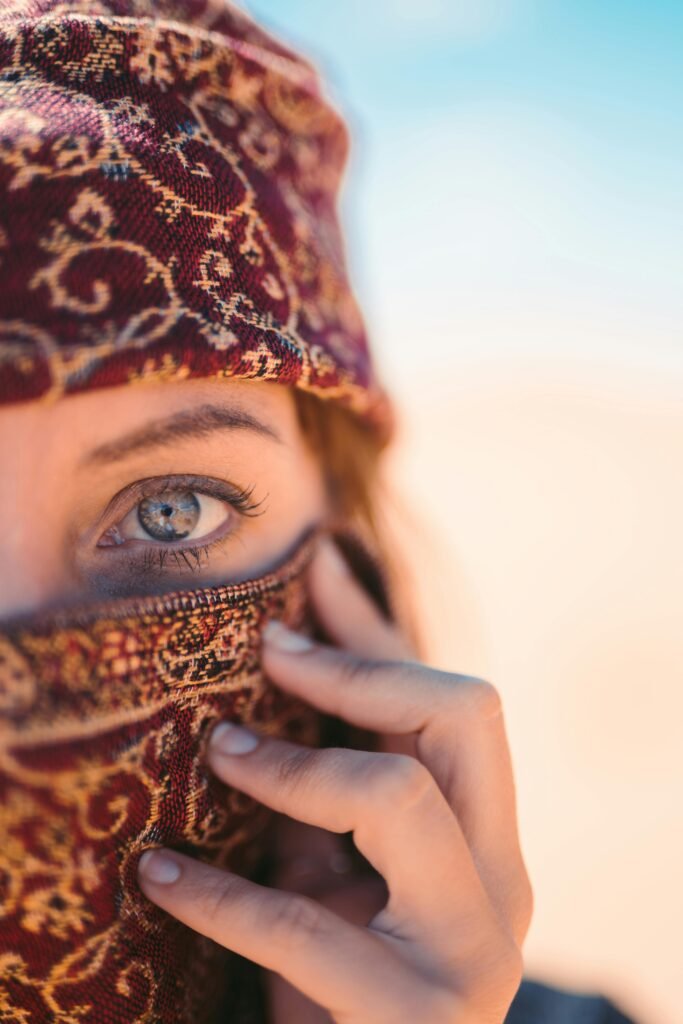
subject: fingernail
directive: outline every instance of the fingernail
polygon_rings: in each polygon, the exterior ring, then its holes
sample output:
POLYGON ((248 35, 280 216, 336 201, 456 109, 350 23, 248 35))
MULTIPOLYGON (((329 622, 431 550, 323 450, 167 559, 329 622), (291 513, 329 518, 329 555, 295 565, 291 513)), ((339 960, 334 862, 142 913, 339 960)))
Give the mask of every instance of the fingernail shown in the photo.
POLYGON ((247 753, 255 749, 259 742, 259 737, 246 728, 227 722, 220 722, 213 731, 210 740, 210 746, 212 750, 222 755, 235 755, 247 753))
POLYGON ((180 867, 173 857, 163 850, 146 850, 139 859, 139 869, 146 879, 159 884, 171 884, 179 879, 181 872, 180 867))
POLYGON ((283 651, 290 653, 302 652, 311 649, 314 645, 310 638, 302 634, 292 631, 277 620, 271 620, 265 626, 262 634, 265 641, 271 646, 283 651))

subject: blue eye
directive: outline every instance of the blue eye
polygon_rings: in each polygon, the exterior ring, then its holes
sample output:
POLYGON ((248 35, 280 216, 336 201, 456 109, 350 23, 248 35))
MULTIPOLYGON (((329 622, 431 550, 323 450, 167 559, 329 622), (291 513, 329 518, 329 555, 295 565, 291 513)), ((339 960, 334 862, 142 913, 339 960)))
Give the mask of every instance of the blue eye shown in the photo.
POLYGON ((183 488, 175 489, 165 489, 156 495, 143 498, 134 505, 122 520, 107 529, 97 545, 101 547, 122 545, 128 541, 155 541, 169 544, 185 540, 200 541, 215 533, 233 517, 237 519, 238 513, 228 501, 183 488))
POLYGON ((201 514, 201 506, 194 492, 188 490, 173 492, 166 497, 144 498, 136 507, 139 524, 154 539, 165 541, 181 540, 187 538, 196 526, 201 514))
MULTIPOLYGON (((238 531, 243 518, 258 516, 264 513, 263 500, 253 500, 253 486, 246 489, 224 480, 187 474, 177 474, 169 477, 152 477, 137 481, 120 491, 112 500, 108 508, 110 526, 101 534, 96 546, 100 548, 120 548, 140 563, 139 570, 144 573, 149 571, 151 554, 158 555, 161 569, 168 554, 184 564, 192 557, 199 563, 200 555, 207 557, 209 548, 224 541, 238 531), (115 519, 117 511, 121 518, 115 519)), ((139 568, 131 563, 131 573, 139 568)))

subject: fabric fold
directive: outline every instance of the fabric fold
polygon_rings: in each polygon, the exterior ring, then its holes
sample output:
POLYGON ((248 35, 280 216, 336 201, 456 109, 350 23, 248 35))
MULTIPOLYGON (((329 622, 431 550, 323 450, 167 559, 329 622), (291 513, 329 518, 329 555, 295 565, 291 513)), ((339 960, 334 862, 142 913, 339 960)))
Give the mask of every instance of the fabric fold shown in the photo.
POLYGON ((181 924, 145 898, 137 883, 137 861, 145 848, 164 844, 247 877, 260 868, 271 810, 219 781, 205 768, 205 749, 210 730, 219 719, 256 724, 260 730, 314 746, 319 742, 319 713, 268 682, 260 668, 260 632, 266 620, 277 617, 294 628, 312 629, 304 578, 315 544, 315 534, 304 539, 283 565, 261 578, 229 586, 129 600, 116 600, 2 628, 0 641, 0 1017, 24 1024, 105 1024, 132 1024, 148 1020, 164 1024, 200 1024, 214 1020, 217 1005, 231 1005, 231 987, 238 984, 236 957, 181 924))

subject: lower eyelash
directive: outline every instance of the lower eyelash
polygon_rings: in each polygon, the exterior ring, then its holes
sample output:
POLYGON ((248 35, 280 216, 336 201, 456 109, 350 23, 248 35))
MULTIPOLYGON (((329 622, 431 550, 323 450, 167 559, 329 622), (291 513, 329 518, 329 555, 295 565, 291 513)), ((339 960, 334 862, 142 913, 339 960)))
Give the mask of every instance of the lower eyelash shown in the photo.
POLYGON ((147 548, 141 555, 131 555, 127 557, 128 570, 135 572, 142 572, 147 574, 162 573, 168 568, 168 562, 180 569, 188 569, 192 572, 198 572, 208 564, 210 549, 223 542, 228 538, 221 538, 214 543, 184 548, 147 548))
POLYGON ((193 573, 199 572, 208 565, 211 553, 236 542, 243 544, 238 525, 236 529, 207 543, 180 548, 149 546, 137 554, 120 549, 128 573, 135 574, 163 575, 168 569, 173 567, 193 573))
POLYGON ((202 554, 205 559, 205 564, 208 564, 209 556, 211 545, 204 545, 182 549, 176 549, 167 553, 179 568, 183 562, 192 571, 200 571, 202 567, 202 554))

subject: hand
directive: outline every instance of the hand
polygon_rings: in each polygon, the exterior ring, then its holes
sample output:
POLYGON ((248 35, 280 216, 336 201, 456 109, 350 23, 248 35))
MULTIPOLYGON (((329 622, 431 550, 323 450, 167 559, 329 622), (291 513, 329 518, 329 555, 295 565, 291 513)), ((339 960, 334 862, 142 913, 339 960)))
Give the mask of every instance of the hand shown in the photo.
POLYGON ((322 624, 342 649, 319 644, 275 625, 264 631, 264 667, 270 680, 322 711, 382 735, 382 750, 370 752, 342 748, 310 749, 273 737, 253 735, 252 748, 227 754, 222 742, 244 736, 246 731, 223 722, 213 733, 209 756, 212 768, 223 781, 296 821, 330 833, 353 833, 354 844, 385 880, 388 902, 364 925, 350 921, 310 896, 265 887, 175 852, 146 852, 141 859, 140 885, 147 896, 187 925, 279 976, 323 1010, 315 1020, 354 1024, 502 1024, 523 973, 522 947, 532 914, 532 892, 519 844, 513 776, 499 693, 486 681, 427 668, 413 660, 399 631, 382 617, 328 541, 316 555, 311 571, 311 594, 322 624))

